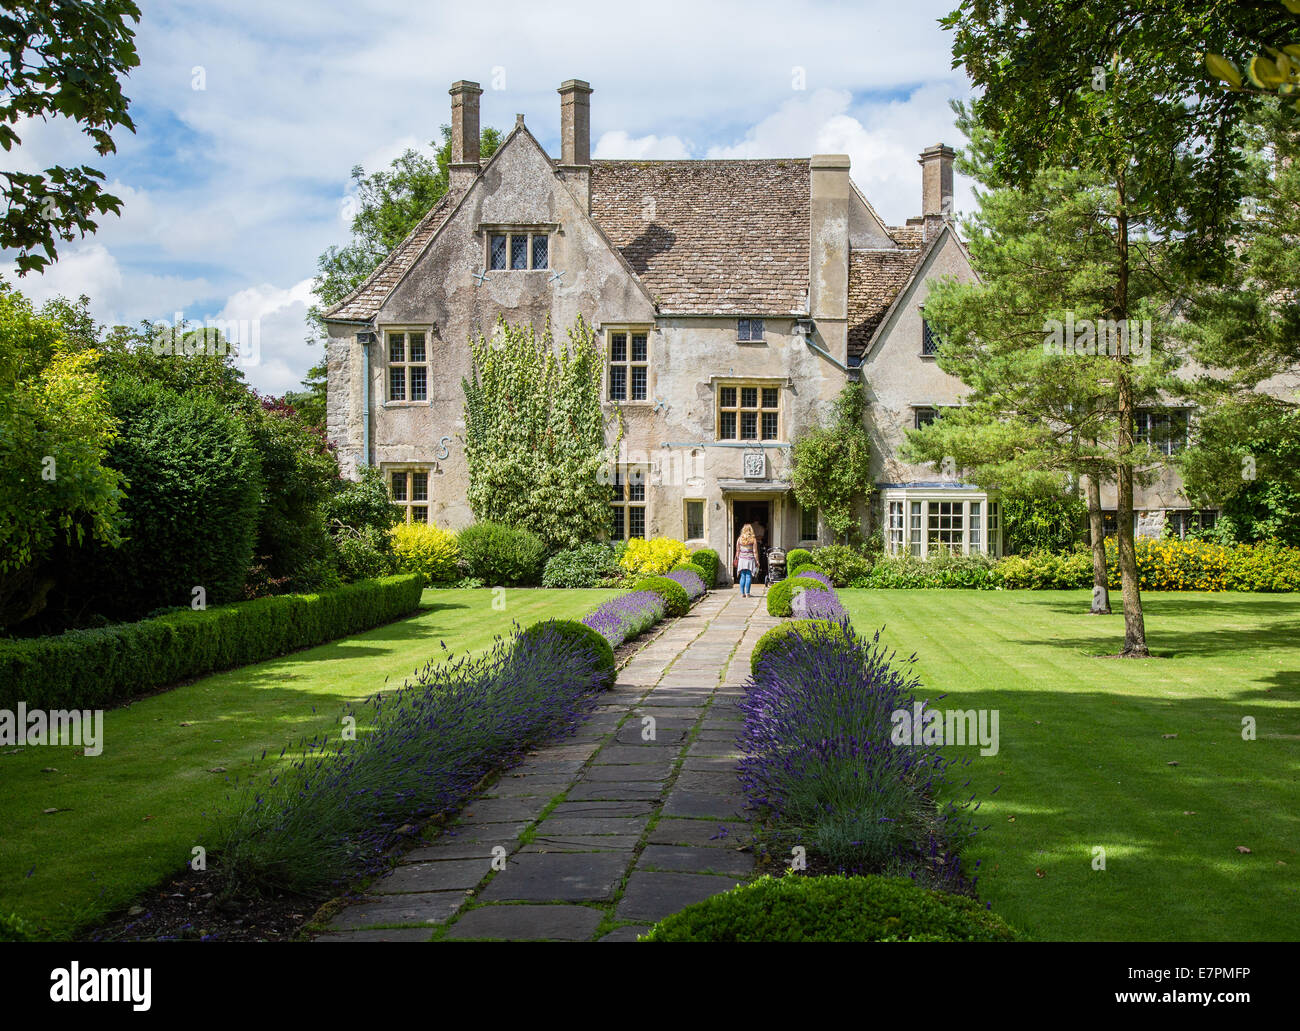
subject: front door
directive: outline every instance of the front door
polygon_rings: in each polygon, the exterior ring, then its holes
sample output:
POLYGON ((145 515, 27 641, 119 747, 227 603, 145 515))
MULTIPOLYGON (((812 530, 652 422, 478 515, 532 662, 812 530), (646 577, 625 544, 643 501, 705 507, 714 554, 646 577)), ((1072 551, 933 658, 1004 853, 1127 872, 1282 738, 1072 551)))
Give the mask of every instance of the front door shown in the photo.
POLYGON ((764 500, 733 500, 732 505, 732 529, 729 560, 731 564, 730 568, 734 571, 736 541, 745 525, 752 525, 759 544, 760 568, 754 579, 760 583, 766 576, 766 549, 771 543, 772 530, 771 511, 771 502, 764 500))

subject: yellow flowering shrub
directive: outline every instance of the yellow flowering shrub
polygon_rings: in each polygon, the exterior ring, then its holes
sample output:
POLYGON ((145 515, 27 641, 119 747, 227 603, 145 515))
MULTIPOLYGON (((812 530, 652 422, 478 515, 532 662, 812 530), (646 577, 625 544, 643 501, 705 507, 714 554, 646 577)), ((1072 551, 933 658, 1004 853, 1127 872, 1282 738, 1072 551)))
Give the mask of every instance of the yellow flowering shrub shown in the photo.
MULTIPOLYGON (((1273 542, 1225 545, 1197 540, 1139 538, 1134 542, 1141 589, 1157 591, 1234 591, 1279 592, 1300 590, 1300 550, 1273 542)), ((1109 584, 1112 588, 1120 584, 1116 540, 1109 537, 1106 542, 1109 584)))
POLYGON ((626 571, 638 576, 663 575, 672 569, 677 564, 689 561, 690 550, 684 543, 671 538, 661 537, 652 539, 631 539, 620 560, 620 566, 626 571))
POLYGON ((446 530, 430 524, 412 523, 396 525, 390 532, 397 566, 400 571, 419 573, 424 576, 426 585, 455 583, 460 577, 459 562, 460 554, 455 535, 446 530))

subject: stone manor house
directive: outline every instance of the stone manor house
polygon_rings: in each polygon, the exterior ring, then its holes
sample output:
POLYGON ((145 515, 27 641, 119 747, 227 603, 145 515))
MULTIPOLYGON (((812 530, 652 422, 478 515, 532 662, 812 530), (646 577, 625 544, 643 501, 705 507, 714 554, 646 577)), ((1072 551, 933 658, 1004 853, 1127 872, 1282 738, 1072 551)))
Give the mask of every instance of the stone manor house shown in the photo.
MULTIPOLYGON (((561 84, 561 155, 552 159, 525 126, 523 115, 490 161, 480 162, 479 84, 463 80, 452 85, 452 160, 449 191, 359 288, 328 311, 328 428, 347 476, 363 465, 378 466, 409 519, 458 528, 474 521, 466 500, 462 380, 470 371, 469 339, 491 331, 499 315, 541 328, 549 316, 559 338, 580 314, 598 333, 608 358, 603 397, 611 415, 620 408, 625 431, 612 488, 610 526, 613 537, 669 536, 717 550, 729 570, 734 542, 743 523, 762 523, 768 545, 788 548, 830 542, 816 511, 796 504, 789 477, 790 441, 823 420, 846 381, 860 377, 866 385, 876 493, 867 521, 892 550, 925 555, 938 548, 1001 554, 998 499, 933 467, 908 465, 895 457, 904 434, 961 401, 964 387, 934 364, 936 340, 923 317, 928 282, 942 276, 974 279, 968 255, 950 220, 953 150, 939 143, 921 153, 921 214, 900 226, 887 226, 851 178, 847 155, 752 160, 592 160, 590 149, 590 85, 576 78, 561 84)), ((1215 514, 1192 512, 1175 482, 1162 482, 1136 498, 1141 532, 1158 532, 1167 517, 1182 530, 1215 514)), ((1143 413, 1152 428, 1182 418, 1176 411, 1143 413)))

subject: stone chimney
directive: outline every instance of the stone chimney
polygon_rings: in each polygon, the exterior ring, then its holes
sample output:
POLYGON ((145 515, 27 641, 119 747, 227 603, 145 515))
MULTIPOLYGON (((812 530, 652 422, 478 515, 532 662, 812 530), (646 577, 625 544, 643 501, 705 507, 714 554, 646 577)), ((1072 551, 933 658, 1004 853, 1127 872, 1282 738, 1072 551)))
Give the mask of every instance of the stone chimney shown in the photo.
POLYGON ((820 345, 843 363, 847 362, 849 235, 849 217, 851 192, 849 156, 841 154, 813 155, 810 160, 810 224, 809 314, 815 323, 820 345))
POLYGON ((449 171, 449 192, 455 193, 464 192, 480 172, 480 97, 482 90, 477 82, 462 80, 453 84, 449 91, 452 98, 451 151, 449 171))
POLYGON ((922 165, 922 216, 924 220, 924 238, 928 241, 941 229, 945 219, 952 216, 953 192, 953 168, 954 150, 940 142, 925 149, 917 162, 922 165))
POLYGON ((591 167, 590 144, 590 95, 593 91, 589 84, 583 80, 571 79, 564 82, 558 89, 561 99, 561 158, 556 170, 584 211, 590 213, 590 181, 591 167))

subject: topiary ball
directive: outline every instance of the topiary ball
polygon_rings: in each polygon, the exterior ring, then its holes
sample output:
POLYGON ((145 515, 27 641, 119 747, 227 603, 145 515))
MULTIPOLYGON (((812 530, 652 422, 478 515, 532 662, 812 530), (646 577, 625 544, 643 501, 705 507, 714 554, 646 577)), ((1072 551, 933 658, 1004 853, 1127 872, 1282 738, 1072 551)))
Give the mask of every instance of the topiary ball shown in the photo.
POLYGON ((659 942, 710 941, 746 942, 777 941, 868 942, 1007 942, 1027 940, 1023 935, 972 898, 925 889, 904 877, 862 876, 804 876, 789 874, 781 877, 764 876, 751 883, 691 905, 659 922, 641 940, 659 942))
POLYGON ((768 589, 766 597, 767 610, 770 616, 787 617, 792 614, 792 600, 795 593, 804 590, 826 590, 825 584, 815 579, 794 577, 779 582, 768 589))
POLYGON ((805 639, 816 636, 843 641, 849 647, 853 647, 853 640, 842 625, 832 620, 822 619, 795 619, 772 628, 763 634, 755 644, 751 657, 751 673, 757 675, 762 659, 779 651, 781 647, 795 637, 805 639))
POLYGON ((590 627, 576 620, 549 619, 536 622, 520 633, 516 647, 529 647, 549 632, 560 636, 566 648, 588 650, 594 657, 601 676, 601 682, 607 688, 612 686, 615 678, 615 661, 613 649, 604 636, 590 627))
POLYGON ((793 548, 787 554, 786 559, 788 568, 794 570, 801 566, 812 562, 812 556, 810 550, 802 548, 793 548))
POLYGON ((641 579, 631 589, 635 591, 648 590, 658 594, 664 599, 668 616, 675 617, 683 615, 688 611, 690 602, 686 589, 675 581, 663 576, 654 576, 641 579))
POLYGON ((806 572, 816 572, 825 575, 825 571, 814 563, 810 562, 805 562, 797 566, 788 563, 789 577, 796 577, 801 575, 806 572))
POLYGON ((716 582, 717 574, 720 561, 717 552, 711 549, 698 549, 691 554, 690 559, 691 563, 696 565, 702 570, 706 586, 711 588, 716 582))

